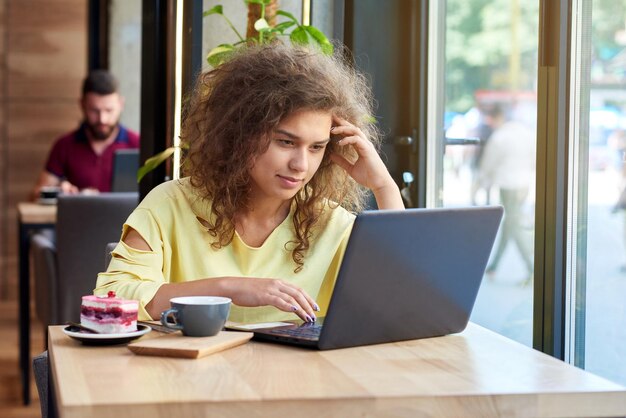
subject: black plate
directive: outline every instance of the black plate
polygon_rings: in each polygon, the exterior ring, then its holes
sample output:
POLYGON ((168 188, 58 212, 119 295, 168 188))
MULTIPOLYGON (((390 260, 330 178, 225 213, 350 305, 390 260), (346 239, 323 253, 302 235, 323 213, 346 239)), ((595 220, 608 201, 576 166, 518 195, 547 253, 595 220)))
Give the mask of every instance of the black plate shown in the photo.
POLYGON ((125 344, 151 331, 151 327, 139 324, 135 332, 112 334, 97 334, 81 331, 78 327, 70 325, 64 328, 63 332, 70 337, 81 342, 85 345, 99 346, 125 344))

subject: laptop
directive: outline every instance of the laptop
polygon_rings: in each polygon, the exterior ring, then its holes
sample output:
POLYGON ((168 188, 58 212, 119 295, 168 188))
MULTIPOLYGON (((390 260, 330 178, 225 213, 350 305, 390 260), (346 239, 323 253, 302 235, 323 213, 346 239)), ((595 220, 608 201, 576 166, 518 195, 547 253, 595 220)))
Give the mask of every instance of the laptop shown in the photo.
POLYGON ((291 321, 268 324, 254 324, 228 327, 254 332, 254 339, 298 345, 323 350, 441 336, 461 332, 467 325, 503 214, 502 206, 483 207, 422 209, 409 209, 402 211, 365 211, 357 216, 348 243, 325 318, 320 318, 314 323, 291 321))
POLYGON ((139 166, 139 149, 119 149, 115 151, 113 158, 113 167, 111 192, 138 192, 137 173, 139 166))

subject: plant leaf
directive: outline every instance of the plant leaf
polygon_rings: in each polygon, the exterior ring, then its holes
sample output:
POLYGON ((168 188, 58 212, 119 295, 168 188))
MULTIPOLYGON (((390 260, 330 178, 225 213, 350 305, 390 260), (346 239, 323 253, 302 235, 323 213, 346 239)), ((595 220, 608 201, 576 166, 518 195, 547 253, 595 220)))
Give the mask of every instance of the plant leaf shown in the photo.
POLYGON ((263 30, 271 28, 270 27, 268 23, 265 18, 260 18, 254 24, 254 29, 260 32, 263 30))
POLYGON ((285 21, 287 22, 283 22, 276 25, 272 29, 273 32, 278 32, 282 34, 285 30, 292 26, 296 24, 295 22, 291 21, 285 21))
POLYGON ((223 15, 223 9, 222 5, 217 5, 212 8, 204 12, 203 13, 203 17, 210 16, 208 15, 216 14, 223 15))
POLYGON ((290 37, 291 42, 295 44, 304 45, 308 45, 309 43, 309 36, 307 31, 301 26, 299 26, 291 32, 290 37))
POLYGON ((292 14, 288 12, 281 10, 277 10, 276 14, 282 16, 286 17, 295 22, 296 23, 298 23, 298 19, 292 14))
POLYGON ((315 27, 311 26, 303 26, 307 33, 313 38, 320 48, 324 54, 329 55, 333 53, 333 45, 324 34, 324 33, 315 27))
POLYGON ((222 44, 217 47, 212 49, 208 54, 206 58, 207 61, 211 66, 216 67, 228 59, 230 55, 234 52, 235 48, 232 44, 222 44))
POLYGON ((148 173, 152 171, 159 165, 170 157, 175 151, 176 147, 169 147, 163 151, 149 158, 145 161, 144 165, 139 168, 137 174, 137 182, 139 183, 144 176, 148 173))

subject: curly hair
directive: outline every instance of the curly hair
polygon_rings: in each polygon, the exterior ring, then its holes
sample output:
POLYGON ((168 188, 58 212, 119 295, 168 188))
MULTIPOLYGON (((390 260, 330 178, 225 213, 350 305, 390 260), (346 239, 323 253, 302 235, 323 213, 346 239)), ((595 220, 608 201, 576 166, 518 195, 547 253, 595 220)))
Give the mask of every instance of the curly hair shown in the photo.
MULTIPOLYGON (((181 139, 189 147, 183 168, 191 183, 201 197, 211 202, 212 219, 208 221, 208 230, 215 239, 212 245, 217 249, 232 242, 235 231, 234 219, 238 211, 249 207, 249 195, 251 188, 250 172, 256 156, 262 154, 269 146, 269 136, 281 121, 295 112, 303 110, 326 111, 345 119, 361 129, 378 149, 381 139, 373 120, 373 103, 371 90, 367 79, 345 60, 346 53, 339 47, 331 57, 315 49, 274 43, 269 45, 244 47, 219 67, 200 74, 194 92, 185 109, 181 139)), ((320 167, 308 184, 297 193, 292 203, 295 238, 288 243, 297 272, 301 270, 314 228, 323 226, 327 218, 324 208, 340 205, 352 212, 363 210, 366 191, 360 186, 342 169, 330 161, 330 153, 339 153, 352 162, 356 160, 356 153, 349 147, 334 146, 332 140, 327 147, 320 167)))

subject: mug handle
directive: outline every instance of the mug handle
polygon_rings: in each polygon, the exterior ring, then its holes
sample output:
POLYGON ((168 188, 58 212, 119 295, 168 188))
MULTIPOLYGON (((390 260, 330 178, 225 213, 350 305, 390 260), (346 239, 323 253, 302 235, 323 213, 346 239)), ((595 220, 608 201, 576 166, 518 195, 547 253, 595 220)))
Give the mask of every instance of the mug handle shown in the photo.
POLYGON ((182 330, 183 326, 178 323, 177 314, 178 313, 177 309, 169 309, 161 312, 161 324, 166 327, 171 329, 182 330), (172 317, 175 322, 170 322, 168 319, 172 317))

